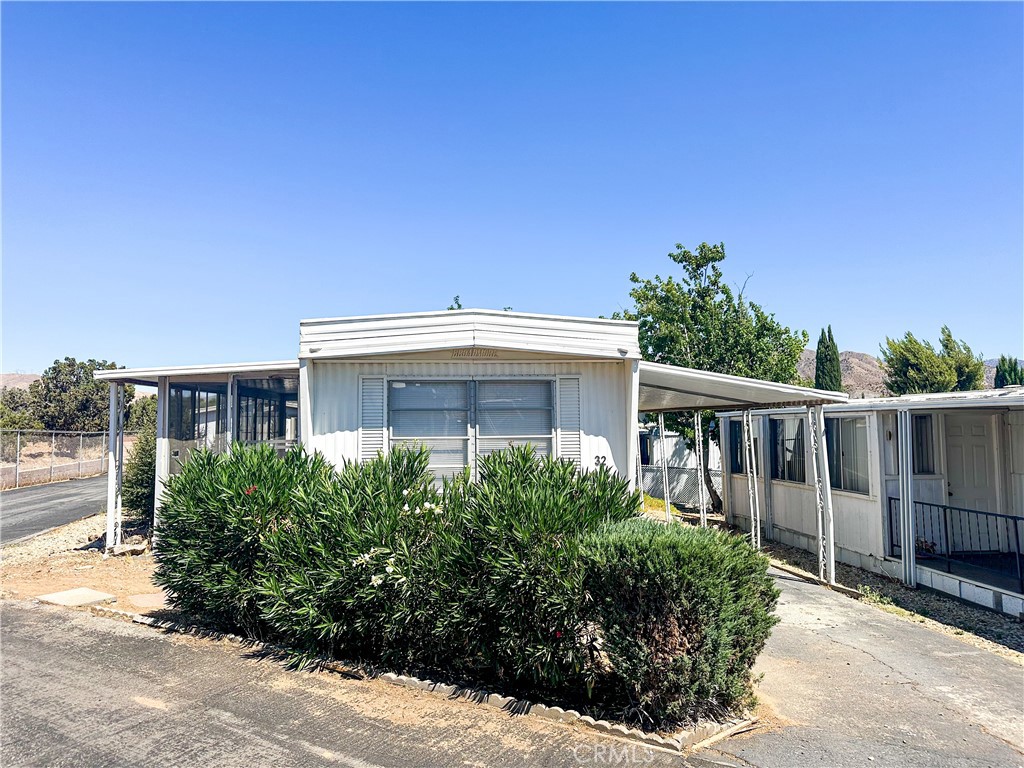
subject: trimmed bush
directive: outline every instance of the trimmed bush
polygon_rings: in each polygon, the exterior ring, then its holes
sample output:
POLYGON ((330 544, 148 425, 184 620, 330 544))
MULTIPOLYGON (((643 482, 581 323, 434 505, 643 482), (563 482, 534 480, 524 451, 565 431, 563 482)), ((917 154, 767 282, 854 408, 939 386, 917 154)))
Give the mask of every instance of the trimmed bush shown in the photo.
POLYGON ((727 708, 749 700, 749 668, 769 631, 775 595, 765 574, 766 562, 741 539, 701 531, 698 536, 636 521, 640 497, 607 468, 581 473, 568 461, 537 457, 531 448, 513 448, 482 458, 476 483, 467 473, 435 485, 424 450, 397 450, 364 464, 349 464, 336 471, 322 457, 294 449, 281 460, 265 445, 216 455, 198 451, 168 485, 161 513, 155 580, 169 591, 171 604, 205 623, 273 640, 292 649, 299 663, 321 655, 352 659, 604 712, 615 712, 651 726, 727 708))
POLYGON ((720 716, 752 704, 751 669, 778 618, 772 615, 779 593, 767 573, 768 559, 751 547, 744 538, 720 531, 681 525, 664 525, 644 518, 604 529, 587 540, 588 564, 587 587, 594 600, 596 619, 600 627, 606 664, 597 681, 607 702, 618 702, 626 719, 638 719, 648 725, 664 721, 689 721, 704 715, 720 716))

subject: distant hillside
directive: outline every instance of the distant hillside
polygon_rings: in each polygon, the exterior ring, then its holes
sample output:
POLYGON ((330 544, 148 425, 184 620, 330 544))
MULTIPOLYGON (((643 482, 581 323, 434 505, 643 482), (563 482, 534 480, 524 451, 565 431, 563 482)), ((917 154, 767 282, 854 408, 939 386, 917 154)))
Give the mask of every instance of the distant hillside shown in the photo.
POLYGON ((10 373, 0 373, 0 387, 7 387, 19 389, 28 389, 31 383, 41 378, 40 374, 10 373))
MULTIPOLYGON (((840 352, 841 371, 844 390, 853 398, 884 396, 887 393, 884 386, 884 376, 879 359, 869 354, 850 351, 840 352)), ((798 374, 803 378, 813 380, 815 367, 816 354, 815 350, 805 349, 801 354, 798 364, 798 374)), ((984 360, 985 372, 985 388, 993 389, 997 359, 984 360)))
MULTIPOLYGON (((841 373, 844 390, 853 398, 882 396, 886 391, 883 383, 884 377, 879 360, 872 355, 850 351, 840 352, 841 373)), ((803 378, 813 380, 815 368, 816 352, 806 348, 801 354, 798 364, 798 373, 803 378)))

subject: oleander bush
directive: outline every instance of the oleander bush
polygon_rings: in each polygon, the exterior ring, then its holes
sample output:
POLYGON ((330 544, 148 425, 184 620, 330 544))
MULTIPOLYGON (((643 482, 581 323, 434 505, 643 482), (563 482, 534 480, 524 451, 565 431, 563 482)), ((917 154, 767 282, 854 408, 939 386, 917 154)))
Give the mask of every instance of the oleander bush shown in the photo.
POLYGON ((701 716, 722 716, 753 703, 750 671, 778 619, 772 614, 779 594, 767 572, 768 560, 742 537, 725 532, 684 525, 667 525, 641 518, 599 531, 588 538, 586 586, 593 599, 595 620, 601 629, 606 666, 599 674, 598 686, 604 699, 620 706, 625 717, 649 724, 661 721, 689 721, 701 716))
POLYGON ((155 580, 167 589, 173 606, 207 624, 272 640, 291 649, 299 663, 325 654, 614 714, 651 726, 727 711, 750 701, 750 668, 771 629, 775 594, 766 575, 766 561, 739 537, 637 520, 639 497, 624 480, 606 468, 581 473, 568 461, 537 457, 531 448, 512 448, 481 458, 475 482, 465 473, 435 485, 425 450, 396 450, 367 463, 334 468, 320 456, 293 449, 282 460, 269 446, 235 447, 229 455, 197 452, 168 484, 161 509, 155 580))

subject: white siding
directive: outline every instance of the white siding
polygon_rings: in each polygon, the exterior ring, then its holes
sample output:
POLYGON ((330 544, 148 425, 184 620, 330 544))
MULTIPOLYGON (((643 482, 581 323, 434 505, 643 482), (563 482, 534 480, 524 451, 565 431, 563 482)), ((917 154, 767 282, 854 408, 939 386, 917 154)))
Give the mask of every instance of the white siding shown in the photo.
POLYGON ((596 457, 604 457, 607 463, 625 476, 628 471, 628 444, 626 406, 626 376, 623 369, 630 361, 601 362, 553 363, 437 361, 421 362, 408 360, 378 361, 309 361, 311 435, 303 439, 311 450, 318 450, 336 464, 359 458, 359 376, 395 378, 447 378, 456 379, 473 377, 512 378, 523 376, 576 376, 580 383, 580 451, 583 467, 594 467, 596 457))

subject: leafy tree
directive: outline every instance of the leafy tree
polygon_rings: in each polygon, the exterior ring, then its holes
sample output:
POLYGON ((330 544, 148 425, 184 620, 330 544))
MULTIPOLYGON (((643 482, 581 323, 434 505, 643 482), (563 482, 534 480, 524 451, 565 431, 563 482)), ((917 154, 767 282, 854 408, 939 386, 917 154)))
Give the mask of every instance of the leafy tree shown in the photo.
POLYGON ((24 430, 41 429, 42 424, 33 412, 31 399, 28 391, 23 389, 11 387, 4 387, 0 392, 0 429, 24 430))
MULTIPOLYGON (((668 257, 683 269, 680 277, 642 279, 634 273, 629 277, 633 287, 629 293, 636 307, 613 316, 638 321, 641 352, 646 360, 710 371, 787 383, 798 382, 797 361, 809 338, 805 331, 794 332, 782 325, 758 305, 744 299, 742 291, 735 293, 724 280, 719 265, 726 257, 724 244, 701 243, 694 253, 679 244, 668 257)), ((666 416, 666 426, 691 435, 689 413, 678 416, 666 416)), ((721 510, 721 499, 715 490, 705 461, 705 481, 714 509, 721 510)), ((708 440, 721 441, 715 424, 704 430, 703 452, 707 455, 708 440)))
POLYGON ((452 304, 447 307, 449 311, 459 310, 464 309, 460 299, 460 295, 454 295, 452 304))
POLYGON ((1024 385, 1024 371, 1016 357, 1001 355, 996 366, 994 387, 998 388, 1002 388, 1013 385, 1024 385))
MULTIPOLYGON (((93 360, 80 362, 68 356, 64 360, 56 360, 42 375, 41 379, 32 383, 29 390, 33 411, 46 429, 70 431, 101 431, 107 429, 109 418, 109 388, 107 382, 97 381, 92 377, 95 370, 117 369, 116 363, 93 360)), ((129 407, 134 394, 134 387, 127 385, 125 395, 126 407, 129 407)))
POLYGON ((974 390, 982 388, 984 383, 984 367, 979 357, 974 356, 969 346, 964 342, 955 340, 947 326, 943 326, 941 333, 941 346, 938 351, 930 342, 919 340, 909 331, 900 339, 886 338, 886 344, 881 346, 882 367, 885 373, 885 386, 894 395, 974 390))
POLYGON ((984 364, 980 356, 974 355, 970 347, 962 340, 958 341, 954 339, 948 326, 944 325, 941 330, 940 342, 941 350, 941 356, 947 361, 954 373, 956 380, 955 391, 962 391, 978 390, 984 388, 984 364))
POLYGON ((821 390, 843 392, 839 351, 833 336, 830 324, 827 330, 822 329, 817 346, 816 353, 814 387, 821 390))

